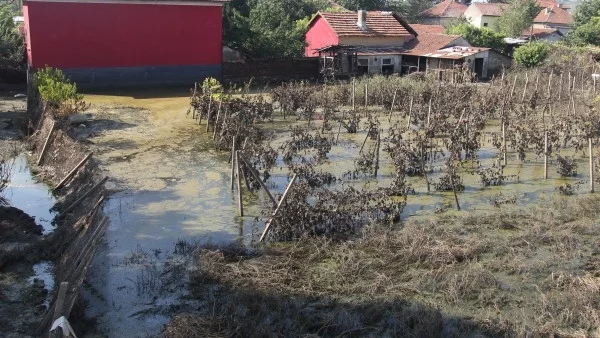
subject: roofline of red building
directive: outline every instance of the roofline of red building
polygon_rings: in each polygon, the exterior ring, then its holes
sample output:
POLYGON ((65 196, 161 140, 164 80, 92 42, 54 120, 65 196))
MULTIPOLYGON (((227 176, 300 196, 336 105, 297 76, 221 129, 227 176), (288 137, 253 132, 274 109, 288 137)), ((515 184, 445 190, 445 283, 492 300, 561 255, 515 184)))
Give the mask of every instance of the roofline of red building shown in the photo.
POLYGON ((64 3, 74 3, 115 4, 131 4, 154 5, 176 5, 199 6, 222 6, 226 3, 230 2, 230 0, 24 0, 23 3, 26 4, 31 2, 64 3))

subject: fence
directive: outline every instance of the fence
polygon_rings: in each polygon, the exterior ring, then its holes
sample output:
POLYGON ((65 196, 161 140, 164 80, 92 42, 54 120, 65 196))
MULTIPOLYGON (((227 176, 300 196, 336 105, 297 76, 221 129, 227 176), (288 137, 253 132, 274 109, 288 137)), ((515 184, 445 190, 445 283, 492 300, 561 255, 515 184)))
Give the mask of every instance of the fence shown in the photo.
POLYGON ((251 59, 247 60, 243 63, 223 63, 223 83, 228 84, 241 84, 246 83, 252 80, 255 83, 276 83, 294 80, 316 80, 319 76, 319 58, 296 58, 292 59, 251 59))

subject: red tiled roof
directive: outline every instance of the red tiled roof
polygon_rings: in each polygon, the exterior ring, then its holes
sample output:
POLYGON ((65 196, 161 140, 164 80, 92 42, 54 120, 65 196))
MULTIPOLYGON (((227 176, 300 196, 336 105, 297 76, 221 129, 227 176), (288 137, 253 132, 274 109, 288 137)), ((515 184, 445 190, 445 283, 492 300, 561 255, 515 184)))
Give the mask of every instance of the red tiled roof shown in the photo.
POLYGON ((366 30, 359 28, 357 24, 358 16, 357 12, 320 12, 315 16, 320 16, 326 21, 339 37, 346 36, 377 36, 390 37, 409 36, 413 34, 401 23, 396 18, 391 12, 367 11, 366 30))
POLYGON ((479 10, 483 16, 501 16, 505 9, 507 8, 508 4, 498 3, 472 3, 471 6, 473 6, 479 10))
POLYGON ((419 33, 417 37, 413 40, 408 43, 405 47, 407 50, 404 54, 411 55, 421 55, 434 52, 442 49, 446 47, 456 40, 461 38, 461 36, 455 35, 442 34, 430 33, 419 33))
POLYGON ((565 9, 557 7, 553 7, 549 8, 545 8, 540 11, 538 15, 534 18, 533 22, 540 24, 545 24, 568 25, 573 22, 573 18, 571 14, 566 11, 565 9))
POLYGON ((556 33, 557 34, 562 35, 559 30, 550 28, 531 28, 527 29, 522 32, 522 36, 527 37, 533 36, 536 37, 541 37, 549 35, 556 33))
POLYGON ((420 16, 428 18, 433 18, 437 17, 442 18, 457 18, 462 16, 468 7, 467 5, 457 2, 454 0, 444 0, 444 1, 420 13, 420 16))
POLYGON ((414 24, 410 24, 410 25, 419 35, 429 33, 442 34, 445 32, 445 28, 443 26, 439 25, 414 24))

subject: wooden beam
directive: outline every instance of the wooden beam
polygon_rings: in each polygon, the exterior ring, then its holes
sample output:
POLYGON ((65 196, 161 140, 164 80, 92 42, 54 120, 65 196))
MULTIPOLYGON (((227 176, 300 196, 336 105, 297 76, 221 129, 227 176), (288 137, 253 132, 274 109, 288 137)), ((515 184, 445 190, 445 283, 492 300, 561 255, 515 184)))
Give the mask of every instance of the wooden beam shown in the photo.
POLYGON ((275 207, 276 207, 278 203, 266 186, 262 181, 259 176, 255 169, 251 166, 249 162, 245 157, 245 155, 240 153, 240 157, 254 178, 260 185, 266 193, 269 198, 272 202, 275 207))
POLYGON ((53 190, 55 191, 59 189, 80 169, 91 157, 93 153, 90 152, 73 168, 53 190))
POLYGON ((47 136, 41 152, 37 162, 36 164, 39 166, 42 162, 45 154, 48 148, 49 142, 54 131, 55 130, 56 122, 55 120, 52 120, 52 125, 50 130, 47 136))
POLYGON ((105 176, 100 182, 95 185, 85 193, 78 199, 62 212, 59 216, 59 218, 61 218, 65 216, 65 215, 73 210, 86 198, 101 186, 107 182, 109 178, 108 176, 105 176))
POLYGON ((266 223, 265 228, 259 240, 261 242, 263 242, 268 233, 269 232, 275 217, 277 216, 291 189, 297 178, 297 174, 294 174, 279 202, 269 221, 266 223))

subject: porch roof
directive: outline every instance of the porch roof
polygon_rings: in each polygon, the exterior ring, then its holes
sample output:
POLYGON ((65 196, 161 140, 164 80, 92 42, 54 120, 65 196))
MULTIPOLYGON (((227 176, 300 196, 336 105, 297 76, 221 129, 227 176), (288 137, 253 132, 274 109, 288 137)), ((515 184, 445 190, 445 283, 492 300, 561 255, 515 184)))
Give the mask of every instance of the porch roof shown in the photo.
POLYGON ((421 53, 415 52, 415 50, 408 49, 404 47, 392 46, 385 47, 385 46, 378 47, 366 46, 340 45, 331 45, 317 50, 321 53, 348 53, 352 54, 373 56, 376 55, 404 55, 421 56, 434 58, 451 59, 460 59, 481 53, 490 50, 490 48, 470 47, 452 47, 441 49, 434 51, 425 51, 421 53))

